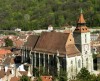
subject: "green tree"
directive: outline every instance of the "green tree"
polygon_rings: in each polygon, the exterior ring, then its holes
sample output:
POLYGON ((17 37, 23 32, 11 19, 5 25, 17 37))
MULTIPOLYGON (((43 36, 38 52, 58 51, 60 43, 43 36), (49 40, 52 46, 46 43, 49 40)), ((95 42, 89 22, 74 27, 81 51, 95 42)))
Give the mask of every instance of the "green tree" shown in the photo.
POLYGON ((82 68, 79 73, 78 73, 76 78, 77 78, 78 81, 90 81, 91 80, 91 76, 90 73, 86 68, 82 68))
POLYGON ((5 41, 5 45, 6 47, 13 46, 13 41, 11 39, 7 38, 3 41, 5 41))
POLYGON ((65 72, 62 68, 60 71, 59 77, 58 75, 58 80, 61 81, 67 81, 67 75, 66 70, 65 72))
POLYGON ((22 76, 21 76, 19 81, 31 81, 29 77, 24 75, 22 76))

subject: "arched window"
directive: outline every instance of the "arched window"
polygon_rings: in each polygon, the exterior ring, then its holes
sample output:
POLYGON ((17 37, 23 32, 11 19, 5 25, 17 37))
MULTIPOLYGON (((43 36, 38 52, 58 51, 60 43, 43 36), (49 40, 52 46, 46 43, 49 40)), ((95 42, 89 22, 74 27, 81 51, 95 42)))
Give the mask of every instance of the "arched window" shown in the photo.
POLYGON ((71 65, 73 65, 73 61, 71 59, 71 65))
POLYGON ((88 58, 86 58, 86 67, 88 70, 88 58))
POLYGON ((81 60, 79 58, 78 63, 78 67, 81 68, 81 60))
POLYGON ((73 72, 73 61, 71 59, 71 72, 73 72))
POLYGON ((85 33, 85 43, 87 43, 87 38, 85 33))

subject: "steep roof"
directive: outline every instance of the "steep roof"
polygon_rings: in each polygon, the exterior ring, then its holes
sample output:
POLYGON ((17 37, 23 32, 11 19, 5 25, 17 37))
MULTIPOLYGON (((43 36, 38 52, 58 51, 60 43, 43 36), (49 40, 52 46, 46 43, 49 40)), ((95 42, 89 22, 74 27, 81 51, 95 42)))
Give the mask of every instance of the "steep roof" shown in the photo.
POLYGON ((66 54, 70 56, 72 56, 76 54, 80 53, 78 49, 76 48, 75 44, 66 45, 67 43, 65 42, 67 42, 70 35, 70 33, 66 33, 56 32, 43 32, 40 37, 34 49, 32 50, 35 51, 49 53, 57 54, 58 51, 60 55, 62 55, 66 54))
POLYGON ((8 57, 4 60, 3 64, 7 65, 11 64, 15 64, 14 58, 8 57))
POLYGON ((39 51, 47 52, 56 53, 57 51, 57 49, 60 53, 65 54, 66 52, 65 46, 67 39, 69 35, 68 33, 64 34, 66 33, 56 32, 43 32, 40 37, 38 41, 34 50, 39 51))
POLYGON ((37 41, 39 37, 38 35, 30 35, 27 40, 27 41, 24 46, 29 47, 27 48, 32 48, 30 47, 34 48, 34 46, 35 46, 37 41))
POLYGON ((87 26, 86 28, 86 23, 82 12, 81 10, 80 16, 78 20, 76 28, 74 32, 78 32, 83 33, 89 32, 89 30, 87 26))
POLYGON ((11 69, 8 69, 6 73, 6 74, 8 77, 11 73, 11 69))
POLYGON ((71 44, 71 45, 66 46, 66 52, 69 57, 71 56, 80 55, 80 51, 77 49, 75 45, 71 44))
POLYGON ((0 49, 0 54, 2 55, 6 54, 10 54, 12 52, 10 50, 2 49, 0 49))
POLYGON ((0 72, 0 78, 3 78, 6 74, 4 71, 4 69, 1 69, 0 72))
POLYGON ((20 79, 21 78, 15 76, 13 77, 12 77, 10 81, 19 81, 20 79))
POLYGON ((79 18, 78 23, 86 23, 84 18, 83 13, 81 13, 79 18))

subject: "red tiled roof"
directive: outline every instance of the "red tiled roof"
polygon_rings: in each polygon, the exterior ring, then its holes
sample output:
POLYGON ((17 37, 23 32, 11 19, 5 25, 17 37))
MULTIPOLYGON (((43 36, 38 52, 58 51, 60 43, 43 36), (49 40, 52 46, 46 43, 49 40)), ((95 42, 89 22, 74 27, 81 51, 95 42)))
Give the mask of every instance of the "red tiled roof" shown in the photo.
POLYGON ((8 69, 6 73, 6 74, 8 77, 11 73, 11 69, 8 69))
POLYGON ((20 79, 21 78, 15 76, 13 77, 12 77, 10 81, 19 81, 20 79))
POLYGON ((10 54, 12 52, 10 50, 2 49, 0 49, 0 55, 6 54, 10 54))
POLYGON ((15 46, 17 47, 21 47, 24 43, 25 42, 20 40, 17 40, 13 41, 15 46))
POLYGON ((6 74, 4 71, 4 69, 1 69, 0 72, 0 78, 3 78, 6 74))
POLYGON ((29 73, 26 71, 20 71, 18 72, 22 75, 27 75, 29 73))

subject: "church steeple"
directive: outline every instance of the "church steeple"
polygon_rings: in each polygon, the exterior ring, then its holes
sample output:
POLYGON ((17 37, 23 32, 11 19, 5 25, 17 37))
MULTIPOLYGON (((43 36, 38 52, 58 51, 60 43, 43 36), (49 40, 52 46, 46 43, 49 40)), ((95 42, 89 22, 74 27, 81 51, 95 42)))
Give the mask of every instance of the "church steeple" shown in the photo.
POLYGON ((80 16, 78 22, 78 23, 82 23, 80 24, 86 23, 84 18, 82 8, 81 11, 80 16))
POLYGON ((86 26, 86 22, 84 18, 82 8, 81 11, 79 18, 77 22, 77 26, 76 27, 75 32, 81 32, 79 33, 89 32, 89 30, 86 26))

